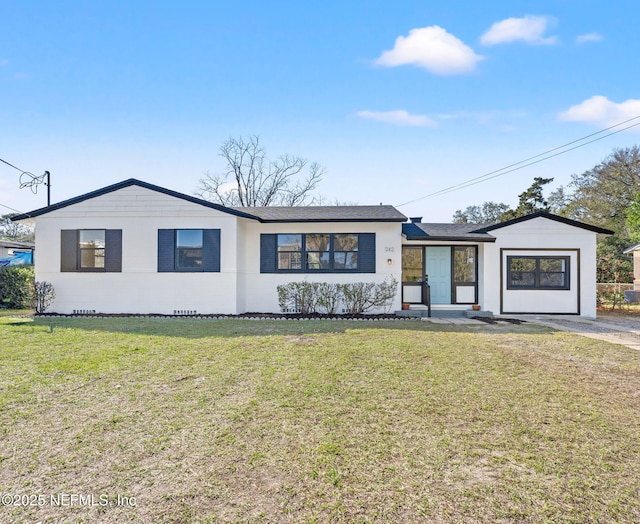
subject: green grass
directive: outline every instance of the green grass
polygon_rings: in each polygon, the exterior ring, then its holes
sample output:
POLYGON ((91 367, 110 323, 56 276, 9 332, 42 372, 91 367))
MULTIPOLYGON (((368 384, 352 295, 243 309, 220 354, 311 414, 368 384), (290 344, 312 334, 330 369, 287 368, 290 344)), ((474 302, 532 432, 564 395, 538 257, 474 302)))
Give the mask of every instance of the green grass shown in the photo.
POLYGON ((307 522, 488 522, 640 522, 640 451, 637 443, 640 426, 640 354, 626 348, 528 325, 443 326, 411 321, 391 322, 123 319, 21 319, 4 317, 0 319, 0 493, 46 496, 43 507, 0 507, 0 521, 125 522, 307 522), (107 495, 110 506, 50 506, 50 496, 61 493, 107 495), (135 497, 136 507, 116 505, 117 497, 135 497))

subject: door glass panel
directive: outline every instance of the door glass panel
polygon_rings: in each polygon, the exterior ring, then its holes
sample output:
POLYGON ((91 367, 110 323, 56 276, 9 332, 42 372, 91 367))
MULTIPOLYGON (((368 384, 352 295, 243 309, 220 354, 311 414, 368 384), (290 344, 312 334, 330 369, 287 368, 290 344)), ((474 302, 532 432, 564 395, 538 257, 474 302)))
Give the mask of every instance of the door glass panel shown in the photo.
POLYGON ((402 248, 402 282, 418 282, 423 280, 423 247, 408 247, 406 246, 402 248))

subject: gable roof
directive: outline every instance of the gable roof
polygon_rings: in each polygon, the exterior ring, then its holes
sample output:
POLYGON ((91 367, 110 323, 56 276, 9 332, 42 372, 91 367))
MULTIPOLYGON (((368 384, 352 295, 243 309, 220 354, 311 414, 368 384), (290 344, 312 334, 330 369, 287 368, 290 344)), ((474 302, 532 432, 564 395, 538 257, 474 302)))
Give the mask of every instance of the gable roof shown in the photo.
POLYGON ((134 185, 233 215, 263 222, 316 222, 357 221, 404 222, 407 218, 391 206, 322 206, 300 207, 228 207, 135 179, 130 179, 39 209, 12 217, 12 221, 23 220, 43 215, 53 211, 83 202, 134 185))
POLYGON ((496 242, 496 237, 489 232, 508 226, 536 218, 545 218, 600 234, 613 235, 613 231, 580 222, 546 212, 541 211, 532 214, 495 224, 473 224, 465 223, 461 224, 449 223, 424 223, 414 222, 403 224, 402 232, 407 240, 438 241, 487 242, 496 242))
POLYGON ((188 195, 171 190, 152 184, 132 178, 67 200, 52 205, 19 215, 12 217, 12 221, 22 220, 39 216, 60 209, 86 201, 134 185, 181 199, 197 204, 231 214, 248 218, 257 218, 245 213, 188 195))
POLYGON ((638 243, 629 247, 623 251, 623 254, 627 254, 640 250, 640 243, 638 243))
POLYGON ((377 205, 372 206, 310 206, 282 207, 274 206, 243 208, 232 208, 238 210, 243 210, 257 217, 260 221, 265 223, 274 222, 353 222, 371 221, 382 222, 405 222, 408 218, 390 205, 377 205))
POLYGON ((440 240, 453 241, 495 242, 497 238, 487 233, 474 231, 483 225, 465 223, 461 224, 449 223, 416 223, 412 222, 403 224, 402 232, 407 240, 425 240, 436 241, 440 240))
POLYGON ((473 232, 480 233, 484 233, 533 219, 538 218, 544 218, 594 232, 596 233, 608 235, 614 235, 613 231, 588 224, 550 213, 544 211, 540 211, 531 214, 495 224, 479 227, 473 232))

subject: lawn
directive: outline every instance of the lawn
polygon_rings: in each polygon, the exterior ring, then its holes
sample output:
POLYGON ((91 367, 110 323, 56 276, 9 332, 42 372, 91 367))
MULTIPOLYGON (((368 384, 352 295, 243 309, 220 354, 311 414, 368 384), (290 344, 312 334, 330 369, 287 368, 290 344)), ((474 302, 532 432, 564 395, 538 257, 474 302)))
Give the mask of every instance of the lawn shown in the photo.
POLYGON ((128 319, 33 319, 0 317, 0 495, 0 522, 198 523, 203 522, 273 523, 506 522, 640 522, 640 394, 640 354, 629 349, 531 325, 444 326, 412 321, 381 322, 128 319))

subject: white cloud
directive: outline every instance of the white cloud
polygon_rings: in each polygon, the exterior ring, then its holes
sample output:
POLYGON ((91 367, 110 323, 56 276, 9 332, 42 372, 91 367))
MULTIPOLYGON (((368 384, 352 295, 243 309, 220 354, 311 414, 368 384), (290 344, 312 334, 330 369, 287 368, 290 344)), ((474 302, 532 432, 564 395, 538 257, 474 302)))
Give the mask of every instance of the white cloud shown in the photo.
POLYGON ((9 60, 5 59, 1 59, 0 62, 0 67, 5 66, 9 64, 9 60))
POLYGON ((640 99, 632 99, 619 103, 611 102, 607 97, 601 96, 594 96, 576 105, 572 106, 567 110, 562 112, 558 115, 559 120, 564 121, 574 121, 591 123, 606 127, 640 116, 640 99))
POLYGON ((424 68, 435 74, 444 76, 469 73, 475 70, 476 63, 484 59, 459 39, 438 26, 431 26, 420 28, 412 29, 407 36, 400 36, 396 39, 394 49, 383 52, 381 56, 376 60, 376 64, 391 67, 403 65, 412 65, 424 68))
POLYGON ((580 35, 576 38, 576 43, 581 44, 581 43, 594 42, 598 42, 603 40, 603 36, 598 33, 592 32, 594 33, 591 33, 580 35))
POLYGON ((383 111, 375 111, 363 110, 356 113, 358 117, 365 119, 377 121, 401 126, 424 127, 436 127, 437 123, 428 117, 423 115, 417 115, 411 114, 405 110, 383 111))
POLYGON ((481 38, 481 43, 487 46, 518 41, 523 41, 531 44, 542 45, 547 45, 557 43, 557 38, 553 36, 545 38, 544 34, 550 24, 556 20, 550 17, 527 15, 521 18, 510 18, 494 23, 489 30, 484 33, 481 38))

